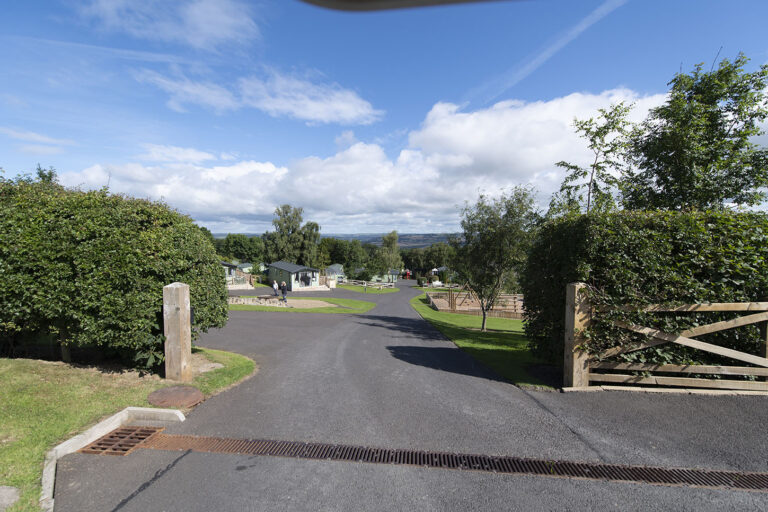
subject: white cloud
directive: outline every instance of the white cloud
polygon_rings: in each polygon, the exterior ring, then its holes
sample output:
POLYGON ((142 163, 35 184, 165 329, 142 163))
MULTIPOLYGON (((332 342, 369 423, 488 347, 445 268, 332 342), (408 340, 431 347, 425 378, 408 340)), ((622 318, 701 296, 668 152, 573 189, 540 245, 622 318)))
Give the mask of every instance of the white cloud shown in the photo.
POLYGON ((273 117, 288 117, 305 121, 311 124, 370 124, 380 119, 385 111, 375 109, 355 92, 334 83, 319 83, 270 71, 265 79, 253 76, 239 79, 237 95, 227 88, 209 81, 194 81, 183 75, 171 78, 154 71, 144 69, 134 76, 139 82, 152 84, 171 95, 166 105, 179 112, 185 112, 185 105, 198 105, 214 109, 217 113, 249 107, 260 110, 273 117))
POLYGON ((242 222, 259 223, 270 217, 274 207, 273 199, 279 192, 278 186, 288 170, 269 163, 249 162, 240 162, 231 166, 206 167, 187 163, 172 163, 150 166, 135 163, 121 164, 97 164, 78 172, 61 173, 60 177, 62 184, 89 189, 97 189, 109 183, 111 191, 129 194, 135 197, 162 199, 175 208, 191 215, 197 220, 210 223, 222 222, 226 218, 238 219, 242 222))
POLYGON ((229 44, 245 44, 259 37, 259 30, 254 18, 253 9, 245 2, 238 0, 90 0, 81 5, 80 12, 85 19, 95 21, 103 30, 123 32, 140 39, 182 43, 196 48, 213 50, 229 44))
POLYGON ((140 159, 153 162, 173 162, 200 163, 209 160, 215 160, 216 158, 213 154, 197 150, 193 148, 185 148, 167 145, 149 144, 143 144, 146 153, 139 155, 140 159))
POLYGON ((357 138, 352 130, 348 130, 343 132, 338 136, 335 139, 336 146, 340 149, 344 149, 349 147, 358 142, 357 138))
POLYGON ((39 134, 31 131, 17 130, 6 127, 0 127, 0 133, 4 134, 9 137, 16 140, 35 143, 55 145, 70 145, 74 144, 74 141, 67 139, 59 139, 39 134))
POLYGON ((170 97, 167 103, 168 107, 178 112, 185 112, 184 104, 193 104, 211 108, 220 113, 229 110, 235 110, 240 106, 238 101, 230 91, 223 87, 210 82, 197 82, 190 80, 183 76, 175 79, 166 77, 154 71, 144 70, 136 75, 136 79, 140 82, 154 85, 168 93, 170 97))
POLYGON ((622 100, 636 102, 633 118, 642 119, 650 107, 661 104, 664 95, 640 96, 629 89, 616 89, 597 94, 577 93, 547 101, 532 102, 506 101, 485 109, 464 112, 454 104, 438 103, 427 114, 420 128, 409 133, 409 144, 390 157, 381 145, 356 141, 352 134, 342 135, 343 147, 329 157, 308 156, 283 167, 270 162, 234 161, 229 165, 201 165, 197 162, 172 162, 154 166, 135 164, 93 166, 80 172, 61 175, 66 184, 99 188, 111 178, 111 190, 141 197, 161 198, 215 231, 263 231, 268 227, 276 205, 287 203, 305 208, 305 218, 319 223, 325 232, 450 231, 458 229, 458 209, 466 201, 475 201, 479 192, 494 194, 505 188, 520 184, 533 184, 540 192, 540 205, 546 206, 550 194, 559 188, 564 173, 554 165, 559 159, 588 165, 590 156, 585 142, 573 132, 573 118, 595 117, 597 109, 622 100))
POLYGON ((305 79, 282 74, 272 70, 266 78, 252 77, 240 79, 240 88, 244 104, 261 110, 274 117, 286 116, 315 123, 370 124, 380 119, 385 112, 373 108, 369 102, 363 99, 355 92, 333 83, 318 83, 305 79))
POLYGON ((50 146, 42 145, 33 144, 29 145, 20 145, 17 149, 23 153, 34 155, 49 155, 58 154, 62 152, 63 148, 56 146, 50 146))

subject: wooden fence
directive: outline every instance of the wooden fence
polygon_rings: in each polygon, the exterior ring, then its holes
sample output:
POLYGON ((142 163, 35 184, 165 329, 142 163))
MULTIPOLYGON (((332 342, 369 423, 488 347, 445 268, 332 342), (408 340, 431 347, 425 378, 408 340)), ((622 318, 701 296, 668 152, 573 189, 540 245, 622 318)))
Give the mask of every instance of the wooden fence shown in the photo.
POLYGON ((599 314, 588 300, 585 283, 572 283, 567 286, 565 328, 564 387, 586 387, 593 383, 636 384, 694 388, 711 388, 737 390, 768 391, 768 382, 755 380, 711 379, 689 375, 751 376, 761 378, 768 377, 768 302, 691 304, 674 307, 667 307, 660 305, 647 305, 641 309, 647 312, 748 312, 753 313, 729 320, 698 326, 677 334, 667 333, 657 329, 623 322, 614 322, 614 326, 647 336, 644 341, 631 345, 612 348, 600 354, 591 356, 578 347, 584 342, 583 332, 590 324, 595 315, 599 314), (602 360, 621 354, 644 349, 666 343, 673 343, 734 359, 754 366, 668 365, 610 362, 602 360), (751 324, 759 324, 763 341, 762 356, 750 354, 697 340, 695 337, 751 324), (620 372, 643 372, 643 375, 634 375, 620 372), (667 375, 652 375, 659 372, 667 375))
MULTIPOLYGON (((446 292, 426 292, 428 304, 434 309, 440 311, 476 316, 482 316, 482 313, 471 292, 465 291, 454 292, 453 290, 446 292)), ((520 294, 500 294, 493 309, 487 312, 486 316, 490 318, 494 317, 501 318, 522 319, 523 315, 523 296, 520 294)))

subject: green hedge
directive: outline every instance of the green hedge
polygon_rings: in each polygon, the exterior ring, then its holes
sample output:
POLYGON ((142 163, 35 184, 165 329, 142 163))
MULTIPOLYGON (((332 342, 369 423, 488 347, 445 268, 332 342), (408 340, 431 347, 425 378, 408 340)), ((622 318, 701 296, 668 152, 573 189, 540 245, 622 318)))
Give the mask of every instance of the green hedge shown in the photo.
POLYGON ((115 350, 139 367, 150 367, 160 364, 163 354, 162 317, 162 287, 179 280, 190 285, 192 306, 195 312, 194 333, 225 325, 227 318, 227 294, 222 271, 212 244, 192 220, 160 203, 109 194, 106 190, 86 192, 68 189, 51 182, 24 180, 0 180, 0 344, 6 344, 5 351, 20 341, 48 337, 70 347, 107 347, 115 350))
MULTIPOLYGON (((669 332, 678 332, 692 326, 732 318, 735 314, 723 313, 680 314, 676 313, 654 314, 622 311, 617 307, 622 304, 641 305, 652 303, 677 304, 708 302, 743 302, 766 300, 768 292, 768 216, 757 213, 708 212, 690 213, 670 212, 621 212, 609 214, 595 214, 561 218, 546 223, 539 229, 528 258, 527 268, 522 281, 525 298, 526 331, 535 353, 562 365, 566 284, 582 280, 589 285, 592 302, 610 311, 595 317, 599 320, 587 332, 586 350, 593 354, 638 339, 625 331, 611 327, 609 321, 619 319, 656 327, 669 332)), ((685 347, 668 344, 620 356, 626 361, 688 364, 734 362, 685 347)), ((700 337, 705 341, 756 354, 761 344, 757 327, 750 326, 700 337)))

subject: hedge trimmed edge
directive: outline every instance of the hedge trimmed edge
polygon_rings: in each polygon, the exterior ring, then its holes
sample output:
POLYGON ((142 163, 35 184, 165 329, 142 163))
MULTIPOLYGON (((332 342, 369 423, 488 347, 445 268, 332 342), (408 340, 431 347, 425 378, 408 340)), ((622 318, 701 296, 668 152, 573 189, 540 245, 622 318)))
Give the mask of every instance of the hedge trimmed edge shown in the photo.
MULTIPOLYGON (((591 301, 607 312, 597 316, 595 324, 586 332, 587 340, 584 349, 593 354, 636 340, 636 336, 611 326, 611 320, 625 320, 675 333, 693 326, 733 318, 729 313, 643 313, 620 310, 619 305, 670 304, 765 301, 768 296, 768 216, 762 213, 708 212, 625 212, 571 216, 549 221, 539 228, 529 254, 527 268, 522 281, 525 297, 526 333, 536 354, 562 365, 566 284, 582 280, 590 286, 591 301)), ((684 347, 663 345, 621 356, 622 361, 683 364, 721 364, 730 360, 684 347)), ((701 337, 702 340, 756 355, 762 343, 757 326, 753 325, 701 337)))
POLYGON ((162 309, 162 287, 176 280, 190 285, 195 321, 193 336, 210 328, 224 326, 227 320, 227 293, 221 267, 212 244, 190 218, 171 209, 162 203, 111 194, 106 190, 84 192, 42 180, 20 179, 15 181, 0 179, 0 349, 12 352, 15 344, 49 338, 69 347, 99 347, 113 349, 134 366, 149 368, 163 361, 162 309))

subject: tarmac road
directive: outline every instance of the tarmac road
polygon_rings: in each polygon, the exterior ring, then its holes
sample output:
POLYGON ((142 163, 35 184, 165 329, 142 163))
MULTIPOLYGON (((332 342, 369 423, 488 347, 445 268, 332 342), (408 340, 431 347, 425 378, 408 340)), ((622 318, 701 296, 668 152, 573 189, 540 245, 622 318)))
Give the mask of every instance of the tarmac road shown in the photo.
MULTIPOLYGON (((195 407, 184 423, 171 425, 165 433, 240 438, 258 438, 611 463, 756 471, 768 471, 768 397, 634 394, 623 392, 569 393, 526 391, 507 383, 448 342, 410 307, 408 300, 419 293, 401 282, 399 294, 364 295, 342 290, 311 294, 317 297, 350 297, 378 303, 366 316, 232 311, 227 327, 205 335, 199 344, 252 356, 262 368, 252 379, 195 407)), ((768 493, 716 490, 429 469, 415 467, 233 455, 138 450, 126 457, 71 455, 59 460, 55 493, 56 511, 113 510, 439 510, 564 510, 587 509, 768 510, 768 493)))

